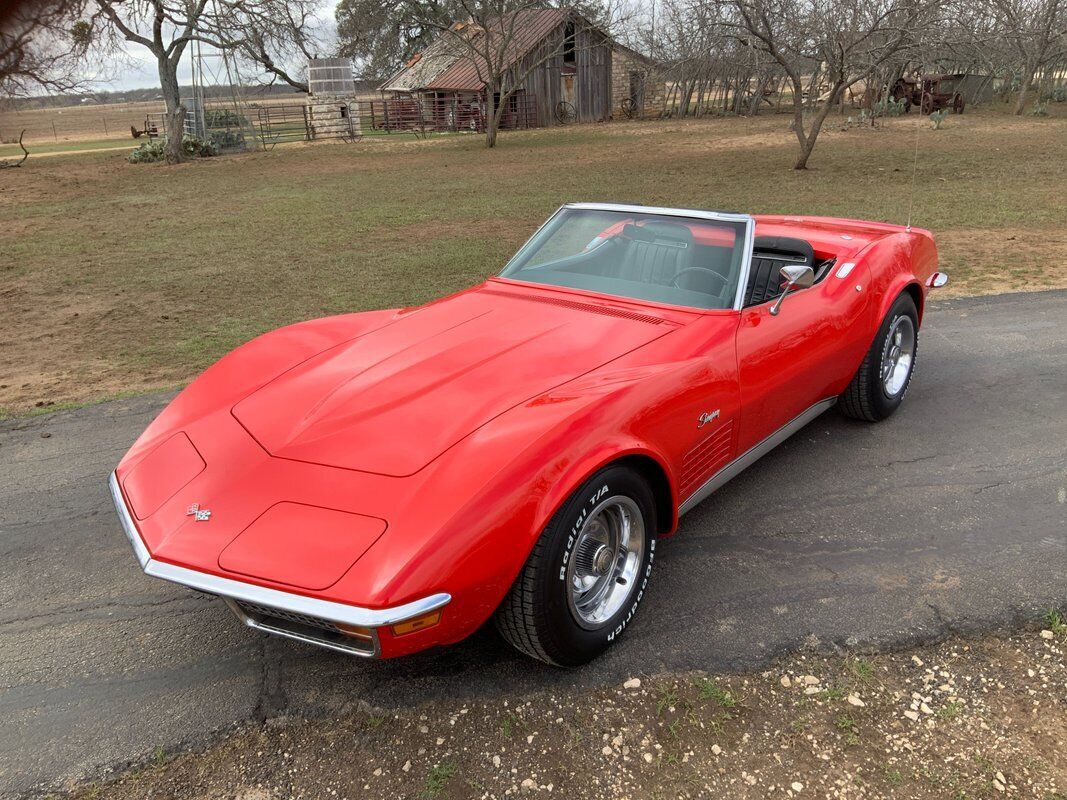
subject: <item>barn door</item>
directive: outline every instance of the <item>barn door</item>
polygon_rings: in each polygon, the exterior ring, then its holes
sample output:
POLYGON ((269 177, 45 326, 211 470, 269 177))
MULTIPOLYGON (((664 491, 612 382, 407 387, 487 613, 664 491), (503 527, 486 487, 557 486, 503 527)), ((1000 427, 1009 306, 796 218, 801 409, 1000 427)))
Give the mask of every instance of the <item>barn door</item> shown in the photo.
POLYGON ((562 101, 570 104, 576 107, 575 100, 575 74, 561 74, 561 97, 562 101))
POLYGON ((562 72, 560 79, 560 100, 554 110, 555 122, 562 124, 567 124, 579 120, 577 90, 575 79, 575 75, 573 71, 562 72))

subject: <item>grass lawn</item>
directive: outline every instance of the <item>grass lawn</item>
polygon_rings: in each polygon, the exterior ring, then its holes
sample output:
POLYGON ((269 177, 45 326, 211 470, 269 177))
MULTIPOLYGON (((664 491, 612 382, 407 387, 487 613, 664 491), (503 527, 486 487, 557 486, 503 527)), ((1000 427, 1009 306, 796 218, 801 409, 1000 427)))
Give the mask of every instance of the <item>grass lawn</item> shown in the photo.
POLYGON ((936 232, 953 294, 971 294, 1067 285, 1067 119, 1059 108, 1053 118, 1010 117, 990 112, 951 116, 939 132, 912 117, 890 121, 883 129, 830 130, 820 138, 809 172, 791 171, 795 145, 785 117, 622 123, 503 134, 498 149, 486 151, 479 136, 279 146, 275 150, 172 166, 127 164, 121 152, 38 159, 0 175, 0 415, 184 383, 231 347, 269 328, 318 315, 421 303, 492 275, 554 208, 570 200, 607 200, 762 212, 822 214, 905 222, 911 208, 914 223, 936 232), (920 162, 912 184, 917 132, 920 162))
MULTIPOLYGON (((113 150, 117 148, 123 148, 134 149, 139 143, 128 135, 124 138, 112 138, 82 141, 63 141, 56 143, 26 143, 26 149, 30 151, 30 157, 47 154, 74 152, 84 152, 98 150, 113 150)), ((20 159, 24 153, 18 144, 2 144, 0 148, 0 159, 20 159)))

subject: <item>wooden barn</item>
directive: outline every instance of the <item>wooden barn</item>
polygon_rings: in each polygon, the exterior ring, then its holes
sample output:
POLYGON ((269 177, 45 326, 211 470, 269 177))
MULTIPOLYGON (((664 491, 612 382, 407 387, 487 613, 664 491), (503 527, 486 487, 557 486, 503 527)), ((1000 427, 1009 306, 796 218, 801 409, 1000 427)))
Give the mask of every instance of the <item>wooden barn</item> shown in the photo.
MULTIPOLYGON (((504 92, 516 85, 515 92, 507 99, 502 128, 547 126, 559 122, 591 122, 609 119, 613 105, 612 63, 615 44, 609 36, 568 9, 524 9, 502 18, 488 33, 491 53, 499 52, 506 69, 504 92)), ((478 127, 486 109, 486 78, 485 59, 477 55, 487 33, 473 23, 457 23, 378 87, 387 98, 418 100, 424 114, 431 114, 439 127, 478 127)))

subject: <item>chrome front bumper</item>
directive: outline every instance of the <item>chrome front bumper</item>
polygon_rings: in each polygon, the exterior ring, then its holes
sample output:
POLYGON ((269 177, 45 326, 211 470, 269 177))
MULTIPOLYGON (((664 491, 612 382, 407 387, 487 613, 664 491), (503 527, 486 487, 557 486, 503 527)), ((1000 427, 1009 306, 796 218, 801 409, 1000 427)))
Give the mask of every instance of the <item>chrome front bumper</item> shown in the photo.
POLYGON ((113 471, 109 478, 109 488, 120 522, 141 567, 146 574, 223 598, 238 617, 250 627, 272 634, 363 657, 375 657, 381 654, 377 634, 373 635, 372 648, 358 646, 355 640, 347 640, 338 626, 375 629, 389 626, 440 609, 451 601, 448 593, 438 593, 403 605, 382 609, 372 609, 313 598, 208 574, 153 559, 141 538, 123 497, 116 475, 113 471))

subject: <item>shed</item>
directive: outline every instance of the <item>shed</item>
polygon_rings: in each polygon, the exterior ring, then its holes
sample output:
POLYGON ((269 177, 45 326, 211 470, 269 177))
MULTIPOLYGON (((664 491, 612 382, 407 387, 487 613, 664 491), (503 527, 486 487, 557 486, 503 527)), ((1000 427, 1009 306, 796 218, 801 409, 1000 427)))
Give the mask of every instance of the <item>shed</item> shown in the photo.
POLYGON ((612 64, 614 43, 608 35, 570 9, 524 9, 507 14, 483 28, 469 22, 455 24, 379 86, 379 90, 392 97, 417 99, 435 117, 444 117, 454 124, 475 126, 487 109, 487 73, 485 59, 477 52, 488 40, 490 51, 502 54, 506 70, 503 92, 515 87, 502 120, 502 128, 544 126, 559 121, 593 122, 609 119, 612 108, 612 64))

